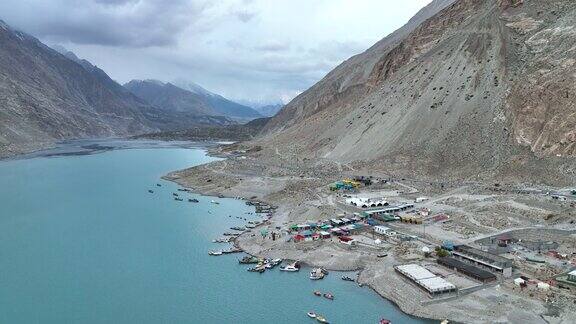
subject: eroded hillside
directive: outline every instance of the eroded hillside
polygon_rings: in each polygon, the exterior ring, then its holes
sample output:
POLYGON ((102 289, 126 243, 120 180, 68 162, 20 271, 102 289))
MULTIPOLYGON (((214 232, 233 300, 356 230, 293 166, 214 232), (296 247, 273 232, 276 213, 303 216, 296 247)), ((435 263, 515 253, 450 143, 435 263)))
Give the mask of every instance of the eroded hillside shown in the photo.
POLYGON ((287 105, 269 124, 258 144, 268 147, 276 146, 309 157, 324 158, 379 169, 461 177, 505 175, 528 177, 535 175, 556 180, 564 175, 573 176, 572 160, 563 157, 574 155, 575 124, 572 98, 574 94, 574 24, 576 3, 566 1, 474 0, 454 1, 435 1, 401 29, 383 40, 364 53, 346 61, 317 84, 287 105))

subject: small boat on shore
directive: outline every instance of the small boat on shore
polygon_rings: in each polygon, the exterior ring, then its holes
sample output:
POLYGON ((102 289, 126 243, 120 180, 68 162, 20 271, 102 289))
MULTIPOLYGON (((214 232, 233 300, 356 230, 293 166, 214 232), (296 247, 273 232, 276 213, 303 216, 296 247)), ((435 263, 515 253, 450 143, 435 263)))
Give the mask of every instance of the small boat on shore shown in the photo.
POLYGON ((241 234, 237 233, 226 232, 222 234, 225 236, 237 236, 241 234))
POLYGON ((218 238, 213 240, 212 242, 215 243, 229 243, 230 241, 230 239, 228 238, 222 237, 224 238, 218 238))
POLYGON ((280 267, 280 271, 292 272, 296 272, 300 270, 300 267, 297 261, 293 263, 282 267, 280 267))
POLYGON ((252 256, 245 256, 241 259, 237 261, 241 264, 254 264, 259 262, 261 260, 257 258, 252 256))
POLYGON ((377 257, 380 258, 386 257, 389 255, 386 253, 380 253, 382 254, 378 254, 377 257))
POLYGON ((324 293, 323 297, 324 296, 326 298, 330 300, 334 300, 334 296, 330 293, 324 293))
POLYGON ((269 262, 274 266, 276 266, 282 263, 283 260, 279 258, 275 258, 277 259, 273 259, 269 262))
POLYGON ((310 278, 312 280, 319 280, 324 278, 325 276, 325 275, 321 268, 314 268, 310 273, 309 279, 310 278))
POLYGON ((218 256, 223 254, 223 251, 221 250, 217 250, 219 251, 210 251, 207 253, 211 256, 218 256))
POLYGON ((245 231, 246 229, 245 227, 235 226, 230 228, 232 230, 241 231, 245 231))
POLYGON ((222 253, 226 254, 237 253, 243 252, 242 249, 238 248, 231 248, 227 250, 223 250, 222 253))
POLYGON ((352 278, 347 276, 342 276, 342 277, 341 279, 345 281, 352 281, 350 282, 356 281, 352 278))
POLYGON ((269 260, 271 259, 266 259, 265 261, 264 259, 264 264, 267 269, 272 269, 278 265, 282 262, 282 259, 277 259, 269 260))
POLYGON ((255 272, 262 273, 265 271, 265 267, 264 266, 259 264, 259 265, 256 266, 252 268, 248 268, 247 271, 251 272, 255 272))
POLYGON ((329 323, 323 316, 319 315, 317 315, 316 318, 317 321, 321 323, 329 323))
POLYGON ((316 318, 317 316, 317 314, 313 312, 307 312, 307 316, 311 318, 316 318))

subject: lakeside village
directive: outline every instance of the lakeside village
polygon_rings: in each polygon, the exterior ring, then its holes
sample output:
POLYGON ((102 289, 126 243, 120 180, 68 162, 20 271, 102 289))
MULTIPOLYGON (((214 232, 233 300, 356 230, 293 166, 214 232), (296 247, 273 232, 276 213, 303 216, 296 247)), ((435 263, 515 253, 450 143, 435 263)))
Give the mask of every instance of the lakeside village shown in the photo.
MULTIPOLYGON (((327 244, 346 251, 356 251, 364 255, 371 255, 396 274, 402 281, 416 287, 410 293, 418 292, 411 298, 423 305, 453 300, 483 289, 501 287, 530 298, 538 298, 549 303, 562 298, 573 301, 576 293, 576 264, 575 243, 576 231, 541 227, 537 228, 527 227, 493 232, 484 234, 462 231, 462 220, 455 219, 445 204, 446 197, 439 199, 414 195, 417 191, 407 187, 406 191, 390 190, 382 179, 380 184, 374 183, 368 176, 334 182, 325 189, 337 198, 327 200, 333 209, 339 211, 324 218, 294 223, 284 222, 282 227, 270 220, 278 208, 249 198, 245 203, 254 206, 257 214, 264 215, 261 221, 250 221, 244 226, 233 227, 220 238, 215 239, 213 243, 233 243, 233 247, 227 250, 209 251, 210 255, 244 252, 237 243, 242 236, 261 237, 259 244, 265 247, 284 246, 296 251, 309 251, 327 244)), ((252 264, 248 271, 262 273, 278 266, 280 271, 293 272, 300 270, 300 261, 279 259, 269 259, 249 255, 238 260, 242 264, 252 264)), ((320 280, 329 274, 324 268, 313 268, 310 272, 310 280, 320 280)), ((569 195, 551 194, 551 201, 568 202, 575 199, 569 195)), ((315 291, 315 295, 333 300, 332 293, 315 291)), ((321 322, 328 322, 323 316, 310 312, 309 316, 321 322)), ((342 276, 342 280, 360 282, 359 277, 342 276)), ((178 194, 174 194, 176 200, 180 200, 178 194)), ((403 292, 406 288, 396 287, 403 292)), ((389 323, 385 318, 381 323, 389 323)))
MULTIPOLYGON (((391 190, 388 183, 375 184, 368 176, 333 182, 326 188, 328 192, 322 202, 339 211, 320 219, 285 224, 273 228, 274 240, 281 240, 296 250, 307 251, 329 244, 343 250, 356 251, 364 255, 373 255, 418 291, 413 297, 422 304, 439 303, 456 299, 480 290, 500 287, 529 299, 535 298, 551 304, 561 300, 576 308, 576 230, 542 226, 523 226, 481 231, 466 219, 461 219, 446 202, 455 200, 453 196, 432 197, 418 196, 418 191, 403 184, 402 190, 391 190)), ((576 192, 572 190, 566 193, 521 192, 524 197, 553 204, 569 204, 572 209, 576 200, 576 192)), ((501 222, 499 214, 493 214, 493 223, 501 222)), ((261 235, 268 236, 268 230, 261 230, 261 235)))

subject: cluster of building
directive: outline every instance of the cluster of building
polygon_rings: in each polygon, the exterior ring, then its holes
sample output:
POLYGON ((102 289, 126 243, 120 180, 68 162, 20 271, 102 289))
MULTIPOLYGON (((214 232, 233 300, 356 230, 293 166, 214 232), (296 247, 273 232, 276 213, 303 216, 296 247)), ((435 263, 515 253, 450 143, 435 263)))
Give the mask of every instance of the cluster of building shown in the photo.
MULTIPOLYGON (((334 218, 316 222, 309 222, 301 224, 295 224, 289 227, 289 232, 296 232, 296 234, 292 237, 295 242, 312 241, 324 239, 328 239, 334 236, 341 238, 344 238, 364 228, 370 224, 365 220, 365 216, 359 214, 349 217, 334 218)), ((351 240, 343 239, 343 243, 351 243, 351 240)))

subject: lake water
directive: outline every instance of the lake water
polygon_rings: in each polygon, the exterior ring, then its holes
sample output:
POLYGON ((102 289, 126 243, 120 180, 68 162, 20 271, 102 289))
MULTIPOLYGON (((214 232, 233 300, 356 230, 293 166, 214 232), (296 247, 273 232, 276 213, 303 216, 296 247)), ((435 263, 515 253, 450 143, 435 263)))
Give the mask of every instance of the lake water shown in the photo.
POLYGON ((231 199, 217 199, 221 205, 210 204, 212 198, 189 194, 183 196, 198 198, 200 203, 176 202, 171 196, 179 186, 159 179, 167 172, 211 161, 201 149, 149 147, 148 143, 135 149, 109 150, 99 154, 41 157, 0 162, 0 323, 316 323, 305 315, 307 311, 313 310, 324 315, 333 323, 377 323, 382 316, 396 323, 421 323, 428 322, 408 316, 370 290, 339 279, 340 274, 332 273, 324 280, 313 282, 307 278, 307 271, 285 273, 275 269, 262 274, 246 272, 247 265, 238 265, 239 254, 213 257, 207 255, 208 250, 227 247, 210 242, 233 226, 246 224, 238 216, 254 219, 253 210, 242 201, 231 199), (334 302, 312 295, 313 290, 331 291, 336 297, 334 302))

